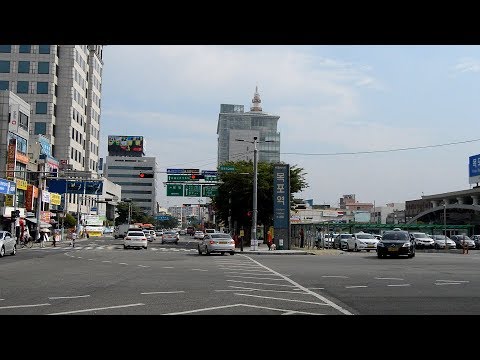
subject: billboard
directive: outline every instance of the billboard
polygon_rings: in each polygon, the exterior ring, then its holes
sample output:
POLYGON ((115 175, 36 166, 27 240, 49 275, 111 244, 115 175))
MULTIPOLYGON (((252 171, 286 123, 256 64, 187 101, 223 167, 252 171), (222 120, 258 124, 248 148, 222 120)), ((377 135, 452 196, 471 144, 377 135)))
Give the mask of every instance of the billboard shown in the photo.
POLYGON ((356 222, 360 222, 367 223, 371 221, 371 213, 366 211, 356 211, 354 214, 354 221, 356 222))
POLYGON ((48 179, 47 181, 48 187, 50 192, 54 192, 60 194, 68 193, 75 194, 102 195, 103 191, 103 180, 75 180, 55 179, 48 179))
POLYGON ((469 157, 469 184, 475 184, 480 182, 480 154, 472 156, 469 157))
POLYGON ((143 141, 143 136, 118 136, 108 135, 108 152, 109 156, 121 156, 140 157, 144 154, 143 141))

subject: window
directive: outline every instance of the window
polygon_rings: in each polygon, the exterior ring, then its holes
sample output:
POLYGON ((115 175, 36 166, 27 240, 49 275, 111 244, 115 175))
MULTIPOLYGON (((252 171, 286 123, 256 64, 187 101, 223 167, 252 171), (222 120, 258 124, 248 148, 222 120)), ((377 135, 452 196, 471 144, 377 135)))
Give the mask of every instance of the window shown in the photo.
POLYGON ((11 53, 11 45, 0 45, 0 53, 11 53))
POLYGON ((29 73, 30 71, 30 61, 19 61, 18 64, 18 73, 29 73))
POLYGON ((39 53, 42 54, 50 54, 50 45, 39 45, 39 53))
POLYGON ((22 94, 27 94, 28 92, 29 85, 29 81, 18 81, 17 84, 17 93, 22 94))
POLYGON ((56 70, 55 74, 58 78, 59 74, 59 65, 56 65, 56 70))
POLYGON ((48 82, 37 82, 37 94, 48 94, 48 82))
POLYGON ((47 114, 47 102, 36 102, 36 114, 47 114))
POLYGON ((54 87, 55 91, 54 89, 55 92, 54 93, 57 98, 58 96, 58 85, 55 84, 55 89, 54 87))
POLYGON ((46 122, 36 122, 35 125, 34 134, 37 135, 37 134, 46 135, 46 122))
POLYGON ((38 62, 38 74, 49 74, 49 62, 38 62))
POLYGON ((10 71, 10 61, 0 60, 0 73, 9 73, 10 71))
POLYGON ((28 131, 28 116, 25 114, 21 112, 19 112, 19 126, 25 130, 26 131, 28 131))
POLYGON ((57 106, 58 105, 54 104, 54 112, 53 110, 54 113, 55 118, 57 115, 57 106))
POLYGON ((31 53, 31 45, 20 45, 19 48, 19 53, 31 53))
POLYGON ((9 81, 0 81, 0 90, 9 90, 9 81))
POLYGON ((74 150, 75 149, 71 148, 71 159, 73 159, 74 155, 73 157, 74 150))

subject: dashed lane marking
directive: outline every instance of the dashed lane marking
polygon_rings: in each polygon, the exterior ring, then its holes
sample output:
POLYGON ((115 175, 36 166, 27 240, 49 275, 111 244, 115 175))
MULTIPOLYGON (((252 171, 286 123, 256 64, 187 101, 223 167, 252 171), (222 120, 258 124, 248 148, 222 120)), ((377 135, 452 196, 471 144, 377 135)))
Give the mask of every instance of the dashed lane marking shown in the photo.
POLYGON ((328 278, 348 278, 348 276, 331 275, 324 275, 321 277, 328 278))
POLYGON ((144 295, 161 294, 172 294, 179 293, 183 293, 186 291, 160 291, 158 292, 144 292, 140 294, 144 295))
POLYGON ((399 287, 412 286, 409 284, 390 284, 386 286, 390 287, 399 287))
MULTIPOLYGON (((256 288, 252 288, 235 286, 234 286, 228 286, 235 289, 240 289, 235 291, 246 291, 244 290, 251 291, 272 292, 285 293, 299 294, 299 292, 298 291, 282 290, 263 289, 256 288)), ((293 289, 296 290, 298 289, 293 289)))
POLYGON ((225 280, 231 282, 236 282, 249 284, 264 285, 278 286, 287 287, 297 287, 294 285, 290 285, 278 284, 266 283, 252 282, 248 281, 232 280, 228 279, 230 280, 225 280))
POLYGON ((137 303, 135 304, 131 304, 115 306, 108 307, 94 308, 78 310, 62 312, 47 314, 50 315, 60 315, 77 313, 86 312, 96 311, 112 309, 119 308, 131 307, 136 306, 142 306, 146 304, 141 303, 137 303))
POLYGON ((24 305, 20 305, 4 306, 0 307, 0 309, 4 309, 19 308, 35 307, 44 306, 48 306, 52 304, 46 303, 41 303, 43 304, 38 304, 24 305))
POLYGON ((318 305, 329 306, 328 304, 324 303, 313 302, 300 300, 291 299, 281 298, 271 297, 263 296, 248 294, 235 293, 234 295, 261 298, 274 300, 285 301, 296 302, 308 304, 318 305))
POLYGON ((401 278, 388 277, 375 277, 375 279, 382 280, 405 280, 401 278))
POLYGON ((345 286, 345 288, 367 288, 368 286, 363 285, 360 285, 356 286, 345 286))
POLYGON ((81 295, 79 296, 63 296, 53 297, 49 297, 49 299, 66 299, 79 298, 90 297, 90 295, 81 295))
POLYGON ((284 281, 284 279, 278 278, 260 277, 251 276, 247 276, 229 275, 225 275, 228 277, 243 278, 248 279, 265 280, 282 281, 284 281))
POLYGON ((435 280, 438 282, 450 282, 467 283, 470 281, 464 280, 435 280))
POLYGON ((207 271, 209 270, 201 269, 192 269, 190 270, 197 271, 207 271))
POLYGON ((142 265, 138 265, 136 266, 146 268, 150 267, 151 266, 142 265))
POLYGON ((126 263, 117 263, 123 265, 129 265, 126 263))
POLYGON ((443 282, 441 283, 434 283, 434 285, 440 285, 438 286, 447 285, 461 285, 464 283, 456 282, 443 282))

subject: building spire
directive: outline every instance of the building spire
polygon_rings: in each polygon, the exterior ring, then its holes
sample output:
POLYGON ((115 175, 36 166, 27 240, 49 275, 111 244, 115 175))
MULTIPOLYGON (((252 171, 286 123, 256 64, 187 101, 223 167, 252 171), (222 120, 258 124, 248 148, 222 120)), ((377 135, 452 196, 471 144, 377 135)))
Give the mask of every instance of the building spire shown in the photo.
POLYGON ((255 111, 262 112, 262 109, 260 105, 261 101, 260 96, 258 92, 258 86, 257 84, 255 91, 254 96, 252 100, 252 105, 250 109, 251 111, 255 111))

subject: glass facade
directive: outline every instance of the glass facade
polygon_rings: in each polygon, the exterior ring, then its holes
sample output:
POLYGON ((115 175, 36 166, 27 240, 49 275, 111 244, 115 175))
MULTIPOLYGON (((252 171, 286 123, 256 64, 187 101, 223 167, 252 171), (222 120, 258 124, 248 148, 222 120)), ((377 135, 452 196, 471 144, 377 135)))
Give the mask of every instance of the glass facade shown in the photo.
MULTIPOLYGON (((35 124, 34 133, 35 135, 39 134, 44 135, 46 134, 46 123, 44 122, 36 122, 35 124)), ((72 149, 73 151, 73 148, 72 149)))
POLYGON ((0 90, 9 90, 9 81, 0 81, 0 90))
POLYGON ((39 45, 39 54, 50 54, 50 45, 39 45))
POLYGON ((0 45, 0 53, 11 53, 11 45, 0 45))
POLYGON ((0 73, 9 73, 10 71, 10 61, 2 60, 0 60, 0 73))
POLYGON ((48 94, 48 82, 37 82, 37 94, 48 94))

